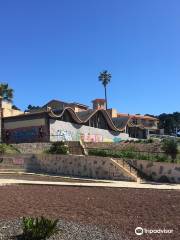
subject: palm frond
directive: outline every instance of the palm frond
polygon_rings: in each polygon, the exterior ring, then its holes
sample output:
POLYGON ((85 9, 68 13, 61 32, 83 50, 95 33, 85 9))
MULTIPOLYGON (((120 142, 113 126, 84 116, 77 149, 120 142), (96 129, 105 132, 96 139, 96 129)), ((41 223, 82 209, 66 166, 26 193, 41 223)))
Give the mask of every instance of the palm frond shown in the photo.
POLYGON ((106 86, 109 82, 110 82, 111 78, 112 77, 110 73, 109 74, 107 70, 104 71, 100 73, 98 79, 99 77, 99 81, 101 81, 104 86, 105 88, 106 86))
POLYGON ((2 98, 4 100, 12 102, 13 97, 13 93, 14 93, 13 89, 9 88, 9 85, 6 83, 1 83, 0 86, 0 95, 2 98))

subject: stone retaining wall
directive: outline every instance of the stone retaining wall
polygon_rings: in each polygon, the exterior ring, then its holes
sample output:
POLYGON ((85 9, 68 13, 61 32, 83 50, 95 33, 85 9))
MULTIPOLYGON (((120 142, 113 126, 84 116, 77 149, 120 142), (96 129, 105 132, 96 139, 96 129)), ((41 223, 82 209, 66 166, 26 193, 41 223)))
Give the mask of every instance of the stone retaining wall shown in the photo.
POLYGON ((154 181, 167 182, 176 183, 180 183, 180 164, 175 163, 157 162, 150 161, 144 160, 128 160, 128 162, 132 165, 133 165, 138 169, 147 175, 151 177, 154 181))
POLYGON ((50 148, 51 144, 52 143, 46 143, 39 142, 35 143, 27 143, 11 144, 16 148, 23 154, 40 154, 44 152, 46 150, 50 148))
MULTIPOLYGON (((123 142, 117 143, 95 143, 91 142, 87 143, 88 142, 84 143, 84 146, 88 148, 97 148, 102 149, 100 148, 115 150, 120 150, 128 148, 135 149, 138 151, 143 151, 158 152, 162 151, 161 148, 161 144, 159 143, 151 143, 147 144, 139 143, 127 143, 123 142)), ((21 153, 26 154, 32 153, 33 154, 40 154, 45 152, 45 150, 49 149, 52 143, 44 143, 38 142, 36 143, 27 143, 11 144, 15 147, 20 150, 21 153)), ((73 146, 73 141, 69 142, 70 145, 73 146)))
POLYGON ((68 175, 73 176, 93 178, 102 179, 114 179, 119 180, 134 181, 134 178, 123 169, 114 165, 111 159, 102 157, 87 156, 69 155, 21 155, 17 156, 12 156, 14 157, 6 156, 2 157, 2 161, 0 163, 0 171, 7 169, 23 169, 27 172, 37 172, 50 173, 60 175, 68 175))

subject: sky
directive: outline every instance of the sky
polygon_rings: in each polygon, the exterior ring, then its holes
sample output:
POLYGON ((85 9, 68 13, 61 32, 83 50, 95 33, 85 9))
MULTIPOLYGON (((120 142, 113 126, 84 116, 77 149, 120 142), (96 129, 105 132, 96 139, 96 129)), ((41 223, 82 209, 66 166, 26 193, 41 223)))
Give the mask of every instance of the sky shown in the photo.
POLYGON ((114 108, 123 113, 159 114, 164 112, 169 113, 180 110, 180 0, 74 0, 0 0, 0 82, 7 82, 14 90, 14 104, 24 110, 29 105, 43 105, 53 98, 69 102, 78 102, 92 106, 91 101, 96 98, 104 98, 104 90, 102 84, 98 80, 98 76, 101 71, 107 70, 112 74, 112 78, 107 88, 108 106, 114 108))

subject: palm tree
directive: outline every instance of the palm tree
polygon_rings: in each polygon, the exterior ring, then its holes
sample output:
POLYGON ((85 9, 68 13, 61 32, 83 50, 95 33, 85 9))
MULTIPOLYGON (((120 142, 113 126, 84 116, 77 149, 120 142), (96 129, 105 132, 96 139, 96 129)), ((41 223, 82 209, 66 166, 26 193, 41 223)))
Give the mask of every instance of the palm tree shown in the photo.
POLYGON ((106 87, 109 82, 110 82, 111 78, 111 74, 107 72, 109 71, 106 70, 102 72, 101 72, 99 76, 99 81, 101 81, 104 87, 105 91, 105 95, 106 107, 106 111, 107 109, 107 96, 106 87))
POLYGON ((2 142, 2 128, 3 130, 2 121, 3 115, 2 104, 2 100, 6 100, 7 101, 12 102, 13 96, 13 89, 9 88, 9 85, 6 83, 1 83, 0 86, 0 142, 2 142))
POLYGON ((9 85, 6 83, 1 83, 0 86, 0 96, 2 100, 6 100, 7 101, 12 102, 13 96, 13 91, 14 93, 13 89, 9 88, 9 85))

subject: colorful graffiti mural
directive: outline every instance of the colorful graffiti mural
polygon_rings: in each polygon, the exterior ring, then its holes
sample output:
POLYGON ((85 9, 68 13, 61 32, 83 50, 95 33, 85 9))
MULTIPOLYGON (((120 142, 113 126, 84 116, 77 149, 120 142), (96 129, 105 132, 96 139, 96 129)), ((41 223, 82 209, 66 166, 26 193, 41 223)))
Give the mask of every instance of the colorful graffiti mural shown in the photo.
POLYGON ((83 134, 82 133, 81 138, 84 142, 103 142, 103 136, 98 134, 97 135, 95 134, 83 134))
POLYGON ((33 127, 27 127, 12 129, 7 129, 4 134, 5 141, 8 143, 13 143, 26 142, 30 142, 43 141, 47 139, 47 135, 44 126, 40 126, 36 127, 37 126, 33 127))
POLYGON ((72 132, 71 131, 63 130, 57 130, 56 134, 57 138, 57 141, 73 141, 72 132))
POLYGON ((84 142, 115 142, 117 143, 123 140, 128 138, 128 135, 125 133, 119 133, 103 129, 95 128, 88 126, 81 126, 77 124, 62 121, 58 120, 51 120, 50 123, 50 141, 78 141, 82 140, 84 142))
POLYGON ((71 131, 66 130, 62 130, 58 129, 56 133, 56 140, 59 141, 79 141, 81 140, 85 142, 103 142, 103 136, 101 135, 90 134, 86 134, 79 132, 74 133, 71 131))
POLYGON ((66 130, 62 130, 58 129, 56 132, 56 140, 59 141, 79 141, 81 140, 85 142, 120 142, 121 140, 121 138, 115 137, 111 139, 105 138, 103 138, 103 136, 99 134, 91 134, 89 133, 85 134, 78 131, 75 133, 71 131, 66 130))

